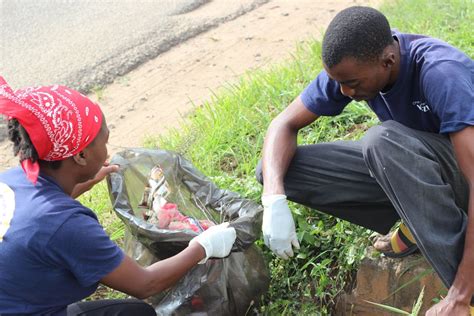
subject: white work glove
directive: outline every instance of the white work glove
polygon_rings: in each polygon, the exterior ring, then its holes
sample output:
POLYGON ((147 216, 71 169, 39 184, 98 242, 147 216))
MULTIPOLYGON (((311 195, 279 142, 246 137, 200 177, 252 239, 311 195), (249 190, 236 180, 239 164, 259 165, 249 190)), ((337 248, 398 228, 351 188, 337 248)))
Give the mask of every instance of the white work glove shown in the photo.
POLYGON ((276 195, 266 195, 262 196, 262 203, 264 207, 263 222, 262 227, 264 242, 276 255, 284 259, 294 256, 292 246, 299 250, 300 246, 296 234, 294 221, 286 199, 286 195, 278 194, 276 195))
POLYGON ((228 227, 230 223, 226 222, 216 226, 212 226, 202 233, 191 240, 190 244, 197 242, 205 249, 206 257, 199 262, 199 264, 203 264, 211 257, 225 257, 229 255, 236 238, 236 230, 232 227, 228 227))

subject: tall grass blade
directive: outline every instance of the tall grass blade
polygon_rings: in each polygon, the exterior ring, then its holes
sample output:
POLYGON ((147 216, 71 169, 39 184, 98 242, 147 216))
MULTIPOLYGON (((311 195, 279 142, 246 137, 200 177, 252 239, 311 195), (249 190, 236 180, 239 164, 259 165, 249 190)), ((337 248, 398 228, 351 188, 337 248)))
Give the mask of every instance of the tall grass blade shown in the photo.
POLYGON ((363 300, 366 302, 373 305, 385 310, 399 314, 406 315, 411 315, 411 313, 405 311, 394 307, 377 303, 376 303, 369 301, 363 300))

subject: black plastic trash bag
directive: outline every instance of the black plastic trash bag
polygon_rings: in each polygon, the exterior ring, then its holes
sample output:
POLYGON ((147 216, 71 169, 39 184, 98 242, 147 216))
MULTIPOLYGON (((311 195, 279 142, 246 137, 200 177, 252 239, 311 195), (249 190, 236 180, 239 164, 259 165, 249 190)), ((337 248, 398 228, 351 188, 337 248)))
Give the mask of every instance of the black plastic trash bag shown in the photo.
POLYGON ((149 299, 158 315, 250 315, 254 306, 258 304, 260 297, 268 289, 269 275, 262 253, 253 243, 258 238, 261 226, 262 212, 261 206, 251 200, 242 198, 235 193, 217 188, 213 183, 193 167, 191 163, 175 153, 163 150, 139 149, 129 149, 115 154, 110 163, 121 165, 120 172, 109 175, 108 182, 110 196, 114 210, 126 225, 125 244, 125 252, 142 265, 146 266, 176 254, 185 248, 193 237, 197 235, 202 228, 199 223, 213 222, 218 224, 227 220, 236 231, 237 237, 231 255, 223 259, 211 259, 205 264, 196 266, 182 278, 178 284, 161 294, 149 299), (186 216, 186 227, 193 229, 174 229, 168 221, 164 224, 162 219, 153 224, 147 213, 147 207, 151 209, 150 187, 159 197, 162 207, 170 202, 186 216), (158 167, 159 172, 155 182, 149 178, 158 167), (170 225, 164 228, 159 225, 170 225))

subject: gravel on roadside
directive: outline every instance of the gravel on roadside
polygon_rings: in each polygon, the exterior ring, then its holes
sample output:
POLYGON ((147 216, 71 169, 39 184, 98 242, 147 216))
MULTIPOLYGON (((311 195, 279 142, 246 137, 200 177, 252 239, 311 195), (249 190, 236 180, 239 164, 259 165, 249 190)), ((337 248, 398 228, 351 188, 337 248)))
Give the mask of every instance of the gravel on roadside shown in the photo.
POLYGON ((0 142, 7 139, 7 123, 3 116, 0 115, 0 142))

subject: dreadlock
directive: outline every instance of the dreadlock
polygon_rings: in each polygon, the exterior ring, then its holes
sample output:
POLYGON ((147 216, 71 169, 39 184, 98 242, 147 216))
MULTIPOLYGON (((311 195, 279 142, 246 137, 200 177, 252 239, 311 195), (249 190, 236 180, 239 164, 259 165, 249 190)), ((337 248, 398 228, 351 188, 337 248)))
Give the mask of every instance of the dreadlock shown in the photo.
POLYGON ((38 161, 41 166, 46 166, 52 169, 57 169, 61 166, 61 161, 46 161, 38 159, 38 154, 30 139, 29 135, 17 119, 12 118, 8 120, 7 126, 8 130, 8 139, 13 142, 13 151, 15 156, 19 155, 20 162, 27 159, 31 159, 33 163, 34 162, 38 161))

